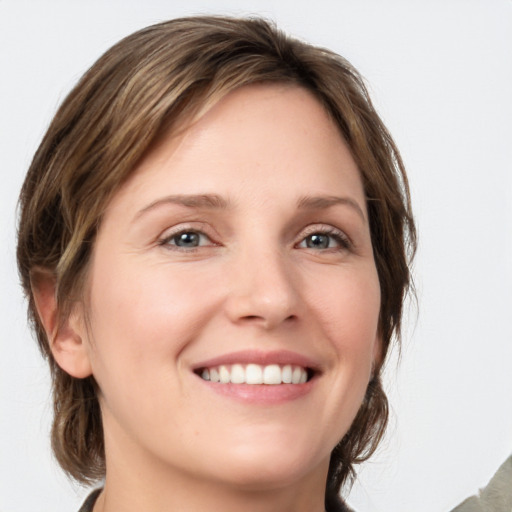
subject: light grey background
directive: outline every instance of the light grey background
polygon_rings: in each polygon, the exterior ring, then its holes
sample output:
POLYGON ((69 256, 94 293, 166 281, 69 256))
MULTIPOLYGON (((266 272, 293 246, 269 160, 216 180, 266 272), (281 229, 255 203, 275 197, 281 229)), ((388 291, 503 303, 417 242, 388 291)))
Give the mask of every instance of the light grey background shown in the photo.
POLYGON ((318 0, 242 1, 238 0, 40 1, 0 0, 0 320, 1 324, 0 391, 0 512, 67 512, 76 510, 87 490, 69 484, 52 460, 47 442, 50 416, 48 374, 26 326, 24 302, 18 287, 15 263, 15 206, 25 170, 59 102, 85 69, 105 50, 123 36, 146 25, 180 15, 208 12, 239 14, 257 13, 275 19, 282 28, 313 43, 330 47, 348 58, 367 78, 373 98, 402 151, 409 173, 421 242, 415 267, 419 301, 419 315, 412 308, 399 369, 393 359, 386 376, 393 414, 388 436, 377 456, 363 466, 349 501, 361 512, 426 512, 448 510, 483 485, 512 450, 512 250, 512 0, 442 0, 428 2, 409 0, 318 0))

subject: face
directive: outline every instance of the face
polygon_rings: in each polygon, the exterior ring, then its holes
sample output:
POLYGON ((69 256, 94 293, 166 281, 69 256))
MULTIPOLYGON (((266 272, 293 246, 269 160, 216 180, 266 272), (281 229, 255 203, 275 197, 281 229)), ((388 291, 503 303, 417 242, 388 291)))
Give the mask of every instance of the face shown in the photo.
POLYGON ((193 478, 250 487, 289 484, 327 471, 331 450, 347 431, 362 401, 379 348, 378 329, 380 290, 372 251, 364 193, 358 170, 337 129, 318 102, 304 89, 281 86, 249 86, 227 95, 179 137, 168 136, 145 158, 125 185, 114 196, 104 216, 93 253, 88 281, 86 325, 82 331, 92 371, 99 386, 108 462, 122 459, 148 472, 152 468, 193 478))

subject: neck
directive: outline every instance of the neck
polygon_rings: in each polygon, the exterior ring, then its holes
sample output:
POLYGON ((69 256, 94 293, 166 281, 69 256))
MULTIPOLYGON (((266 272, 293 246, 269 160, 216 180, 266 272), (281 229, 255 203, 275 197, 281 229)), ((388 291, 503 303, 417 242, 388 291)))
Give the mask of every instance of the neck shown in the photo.
POLYGON ((328 465, 328 461, 323 461, 311 471, 288 482, 265 480, 256 483, 238 482, 228 482, 206 478, 173 467, 161 460, 153 459, 145 454, 118 444, 110 443, 107 435, 106 442, 106 462, 107 472, 104 489, 94 506, 94 512, 137 512, 144 510, 151 512, 166 512, 173 509, 182 512, 202 510, 213 512, 309 512, 324 512, 324 499, 328 465))
POLYGON ((154 483, 149 490, 141 485, 128 489, 116 482, 108 481, 95 506, 94 512, 112 512, 120 510, 127 512, 145 510, 153 512, 162 512, 172 510, 187 511, 207 510, 211 512, 238 512, 242 510, 249 512, 324 512, 324 498, 323 493, 306 493, 307 488, 302 488, 299 492, 294 488, 265 491, 251 491, 224 489, 218 485, 197 485, 193 488, 174 485, 170 482, 164 488, 156 489, 154 483))

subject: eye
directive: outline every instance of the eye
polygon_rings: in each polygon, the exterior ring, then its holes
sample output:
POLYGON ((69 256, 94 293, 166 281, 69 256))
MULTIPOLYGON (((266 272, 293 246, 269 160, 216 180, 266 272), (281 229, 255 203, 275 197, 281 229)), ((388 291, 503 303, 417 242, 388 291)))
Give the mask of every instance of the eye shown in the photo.
POLYGON ((174 246, 181 249, 193 249, 201 246, 212 245, 210 238, 202 232, 193 230, 185 230, 171 235, 161 240, 160 245, 167 246, 174 246))
POLYGON ((298 247, 303 248, 320 250, 333 249, 347 249, 350 247, 350 243, 345 234, 337 230, 332 229, 328 230, 318 230, 311 233, 304 237, 298 245, 298 247))

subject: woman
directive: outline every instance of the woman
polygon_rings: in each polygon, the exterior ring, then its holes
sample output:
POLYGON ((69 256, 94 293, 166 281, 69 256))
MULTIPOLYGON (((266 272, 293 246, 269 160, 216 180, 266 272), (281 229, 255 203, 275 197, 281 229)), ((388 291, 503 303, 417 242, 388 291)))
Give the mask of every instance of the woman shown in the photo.
POLYGON ((282 511, 347 510, 338 493, 353 475, 353 465, 371 456, 383 434, 387 419, 387 402, 379 377, 391 340, 399 334, 403 299, 409 284, 408 262, 416 243, 405 172, 393 140, 374 110, 359 74, 340 56, 289 38, 262 20, 201 17, 176 20, 149 27, 121 41, 96 62, 62 104, 35 156, 21 192, 18 262, 38 340, 52 370, 54 399, 53 449, 61 466, 73 478, 84 483, 104 480, 102 491, 93 493, 82 510, 277 510, 282 511))

